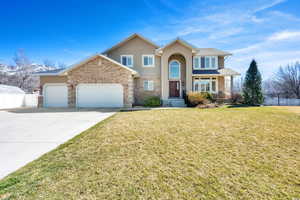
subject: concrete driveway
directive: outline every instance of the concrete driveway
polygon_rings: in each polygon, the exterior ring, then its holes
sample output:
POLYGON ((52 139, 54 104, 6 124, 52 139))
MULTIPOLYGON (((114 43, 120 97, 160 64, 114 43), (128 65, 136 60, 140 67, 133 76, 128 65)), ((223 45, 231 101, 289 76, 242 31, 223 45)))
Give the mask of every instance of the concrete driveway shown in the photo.
POLYGON ((99 122, 114 114, 116 110, 92 110, 60 109, 17 109, 19 110, 1 111, 0 112, 0 179, 31 161, 36 159, 45 153, 53 149, 72 138, 78 134, 99 122))

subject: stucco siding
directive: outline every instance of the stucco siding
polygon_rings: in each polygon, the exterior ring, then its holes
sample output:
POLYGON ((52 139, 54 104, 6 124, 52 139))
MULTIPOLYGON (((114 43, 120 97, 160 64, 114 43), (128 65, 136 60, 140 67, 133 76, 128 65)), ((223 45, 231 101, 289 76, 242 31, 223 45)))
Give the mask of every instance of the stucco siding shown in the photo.
POLYGON ((175 54, 178 54, 183 55, 186 61, 186 85, 185 87, 187 92, 192 91, 192 50, 188 48, 177 42, 175 42, 175 43, 167 47, 163 50, 162 59, 161 75, 162 83, 162 99, 166 101, 169 97, 169 93, 168 70, 169 64, 168 66, 169 61, 169 57, 175 54))
POLYGON ((133 69, 139 73, 139 78, 135 79, 134 84, 134 94, 135 104, 142 104, 147 97, 152 96, 161 96, 161 56, 156 56, 155 53, 156 48, 152 45, 138 37, 135 37, 118 47, 108 52, 107 51, 107 56, 116 61, 120 63, 121 55, 133 55, 133 65, 132 69, 133 69), (155 55, 155 61, 155 67, 143 67, 143 55, 155 55), (154 80, 154 91, 145 91, 143 87, 144 80, 154 80))

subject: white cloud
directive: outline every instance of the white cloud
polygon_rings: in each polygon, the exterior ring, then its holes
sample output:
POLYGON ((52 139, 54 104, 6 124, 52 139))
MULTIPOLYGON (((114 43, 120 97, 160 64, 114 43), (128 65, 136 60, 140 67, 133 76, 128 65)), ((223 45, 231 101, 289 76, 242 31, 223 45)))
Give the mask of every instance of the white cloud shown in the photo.
POLYGON ((279 32, 275 33, 268 38, 267 40, 274 41, 287 40, 294 39, 298 39, 299 41, 300 37, 300 31, 281 31, 283 32, 279 32))
POLYGON ((222 30, 218 32, 214 32, 209 35, 208 38, 211 39, 220 39, 236 35, 240 33, 244 30, 242 27, 238 27, 234 28, 229 28, 222 31, 222 30))
POLYGON ((261 6, 254 10, 254 13, 262 11, 273 7, 279 4, 286 2, 286 0, 275 0, 273 1, 272 1, 269 3, 261 6))
POLYGON ((254 15, 250 17, 253 22, 257 23, 261 23, 267 21, 267 19, 263 18, 258 18, 254 15))
POLYGON ((273 11, 269 12, 269 14, 276 17, 280 17, 281 19, 285 19, 291 21, 298 21, 299 23, 300 19, 300 18, 293 15, 292 14, 279 11, 275 10, 277 11, 273 11))
POLYGON ((271 9, 267 11, 266 10, 287 1, 288 0, 252 0, 254 1, 241 2, 241 1, 226 5, 208 6, 203 9, 203 5, 196 8, 194 4, 194 9, 181 8, 188 11, 185 15, 168 18, 161 24, 157 26, 147 26, 147 36, 159 42, 163 41, 166 42, 178 36, 182 37, 189 42, 200 47, 213 47, 228 50, 234 54, 233 56, 228 58, 227 62, 229 67, 241 72, 244 72, 249 66, 250 61, 255 58, 259 62, 264 77, 268 77, 273 72, 281 65, 285 65, 300 59, 300 23, 294 23, 300 21, 298 17, 293 14, 271 9), (239 46, 243 48, 235 48, 239 46))

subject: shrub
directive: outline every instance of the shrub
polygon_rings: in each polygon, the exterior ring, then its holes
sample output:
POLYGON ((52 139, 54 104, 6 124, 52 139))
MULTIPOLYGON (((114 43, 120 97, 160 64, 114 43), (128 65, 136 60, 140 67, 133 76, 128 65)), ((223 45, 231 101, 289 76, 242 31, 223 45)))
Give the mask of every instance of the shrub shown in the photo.
POLYGON ((161 101, 159 97, 155 96, 150 96, 152 97, 147 97, 144 102, 144 106, 149 107, 156 107, 161 105, 161 101))
POLYGON ((244 103, 244 99, 242 95, 238 93, 234 93, 233 95, 232 93, 231 99, 231 103, 234 104, 240 104, 244 103))
POLYGON ((207 104, 211 102, 213 98, 211 94, 207 93, 191 92, 188 95, 188 105, 191 106, 196 106, 200 104, 207 104))

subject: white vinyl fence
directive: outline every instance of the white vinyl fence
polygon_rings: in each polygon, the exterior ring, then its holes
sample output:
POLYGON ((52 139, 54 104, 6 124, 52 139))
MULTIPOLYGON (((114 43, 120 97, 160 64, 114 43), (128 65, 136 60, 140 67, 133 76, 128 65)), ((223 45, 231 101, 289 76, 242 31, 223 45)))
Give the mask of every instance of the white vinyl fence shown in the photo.
POLYGON ((276 97, 265 97, 264 105, 268 105, 272 106, 270 105, 277 106, 279 105, 284 106, 300 106, 300 99, 295 99, 283 98, 279 98, 279 99, 276 97))
POLYGON ((0 92, 0 109, 18 108, 23 107, 37 107, 38 103, 38 94, 4 94, 6 93, 2 94, 0 92))

